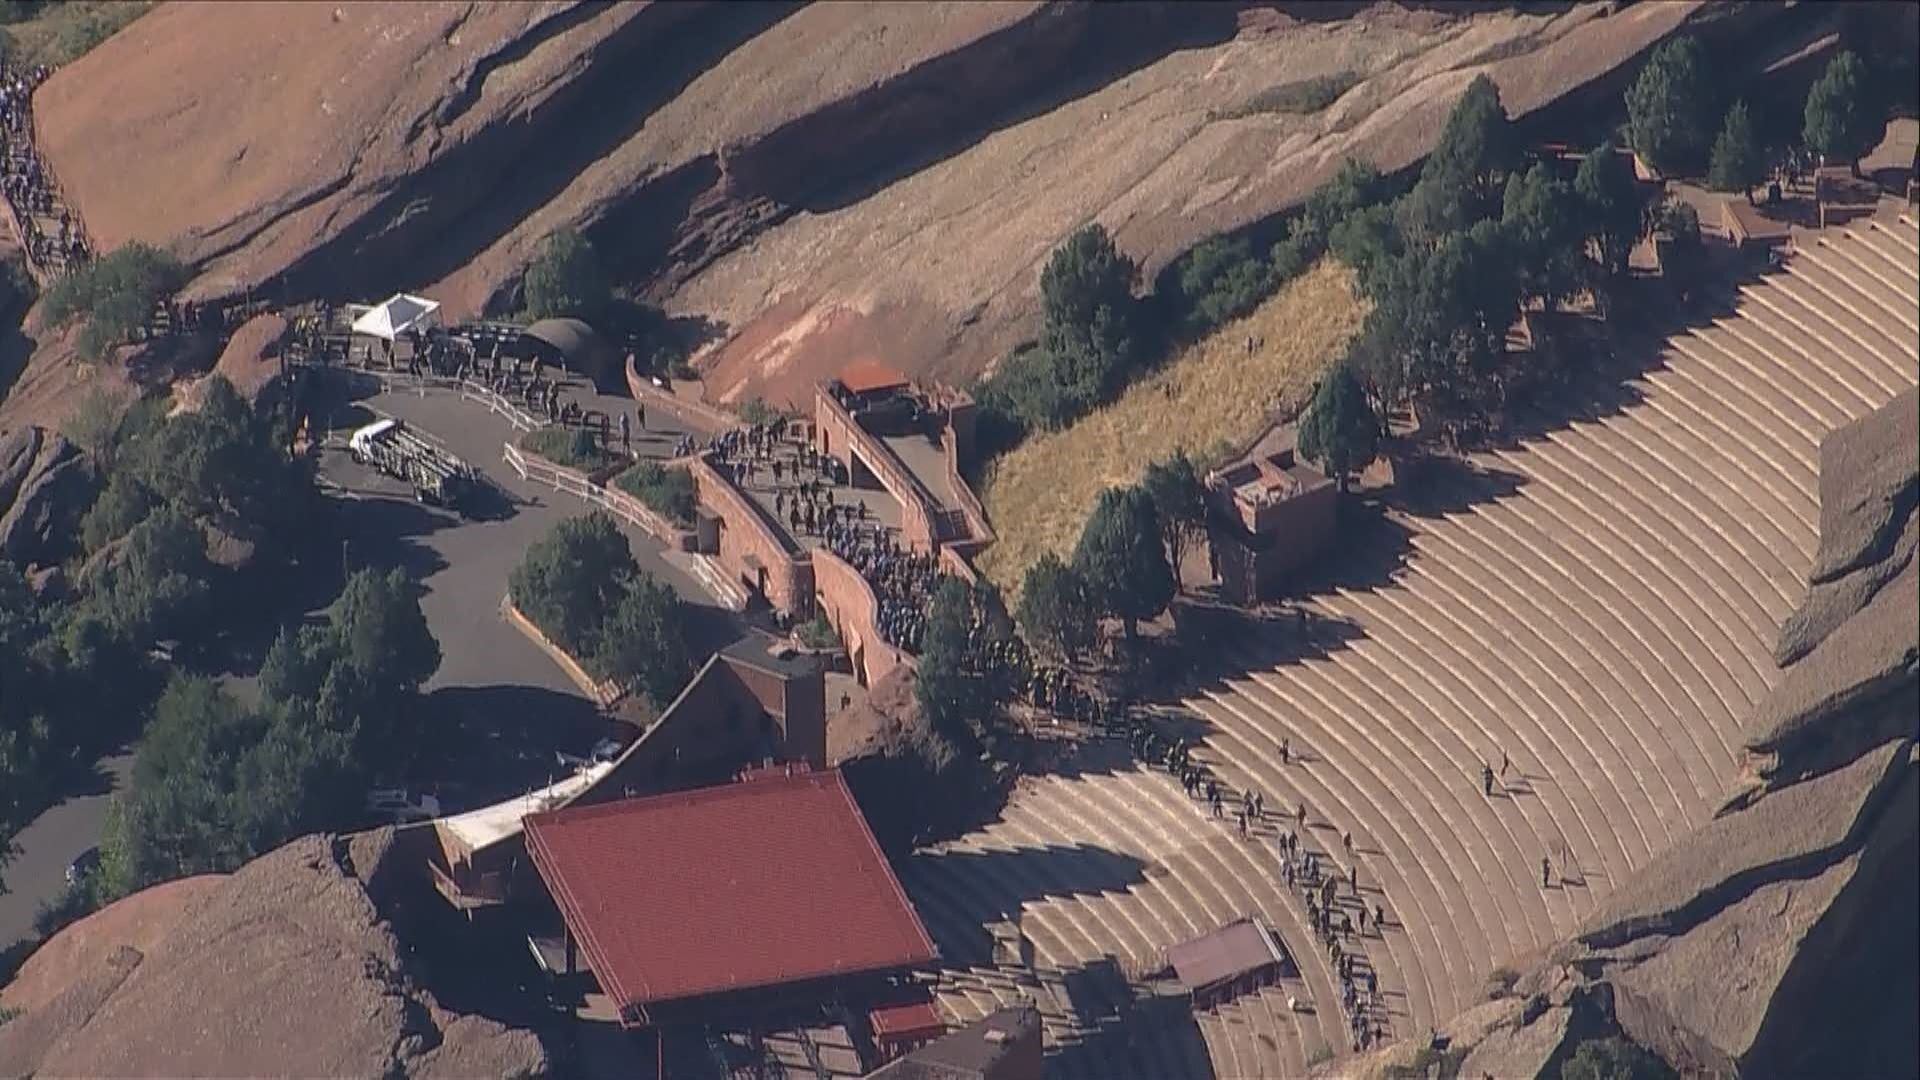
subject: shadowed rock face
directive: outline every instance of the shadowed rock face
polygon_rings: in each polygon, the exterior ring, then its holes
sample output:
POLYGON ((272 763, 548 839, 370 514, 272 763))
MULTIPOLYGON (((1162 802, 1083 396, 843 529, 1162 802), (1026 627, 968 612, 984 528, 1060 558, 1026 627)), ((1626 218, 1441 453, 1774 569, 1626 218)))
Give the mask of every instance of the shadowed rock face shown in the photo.
POLYGON ((38 563, 56 561, 63 553, 62 538, 71 535, 71 527, 90 503, 95 481, 77 449, 62 436, 38 427, 28 427, 0 434, 0 555, 22 568, 38 563))
POLYGON ((191 293, 367 299, 401 287, 430 289, 454 317, 515 305, 523 269, 555 228, 582 228, 636 290, 714 333, 713 394, 795 398, 857 353, 872 353, 914 374, 964 382, 1037 330, 1039 269, 1050 249, 1079 224, 1101 220, 1150 277, 1204 236, 1257 223, 1298 202, 1350 155, 1393 171, 1419 161, 1472 76, 1489 72, 1517 117, 1617 79, 1634 58, 1705 9, 1696 3, 1571 8, 1327 4, 789 3, 542 3, 194 4, 163 5, 52 78, 36 95, 36 121, 47 158, 102 249, 136 239, 172 246, 200 272, 191 293), (1362 80, 1327 108, 1301 116, 1262 105, 1264 94, 1317 78, 1362 80))
POLYGON ((1920 624, 1914 564, 1916 393, 1911 390, 1870 416, 1831 434, 1821 447, 1822 534, 1810 596, 1783 633, 1784 676, 1748 724, 1749 784, 1719 816, 1641 868, 1575 936, 1514 982, 1511 996, 1463 1014, 1447 1029, 1470 1050, 1463 1075, 1552 1076, 1580 1040, 1619 1033, 1653 1051, 1685 1074, 1741 1077, 1912 1076, 1920 1072, 1911 1019, 1920 1005, 1920 770, 1920 624))
POLYGON ((23 1014, 0 1028, 0 1076, 252 1076, 535 1077, 552 1071, 546 1052, 534 1033, 445 1009, 410 979, 405 955, 378 910, 388 829, 346 842, 318 835, 295 841, 222 879, 204 879, 185 909, 165 915, 170 927, 142 947, 68 949, 67 940, 92 936, 94 922, 126 929, 141 922, 137 908, 173 885, 134 895, 62 932, 42 948, 50 963, 31 960, 0 1002, 23 1002, 23 1014))

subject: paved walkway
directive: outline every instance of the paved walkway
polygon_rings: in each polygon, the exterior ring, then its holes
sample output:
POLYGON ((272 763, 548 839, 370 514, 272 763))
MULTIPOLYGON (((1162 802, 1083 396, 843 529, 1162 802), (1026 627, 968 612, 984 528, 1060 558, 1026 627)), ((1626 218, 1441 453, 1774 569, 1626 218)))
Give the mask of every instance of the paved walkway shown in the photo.
POLYGON ((1333 969, 1307 925, 1301 896, 1282 881, 1273 836, 1295 825, 1281 813, 1306 806, 1302 844, 1343 876, 1357 866, 1360 898, 1340 889, 1344 909, 1383 904, 1387 931, 1347 940, 1379 978, 1383 1001, 1369 1013, 1394 1038, 1416 1034, 1478 1000, 1487 972, 1568 933, 1626 876, 1713 813, 1733 782, 1741 722, 1777 677, 1769 655, 1778 624, 1799 603, 1817 540, 1817 447, 1822 436, 1913 386, 1920 364, 1920 227, 1886 210, 1877 218, 1802 238, 1784 270, 1740 287, 1737 311, 1677 335, 1620 407, 1556 428, 1514 450, 1476 455, 1452 505, 1419 513, 1393 512, 1381 528, 1405 553, 1388 577, 1320 592, 1305 607, 1322 636, 1306 653, 1279 630, 1229 643, 1232 674, 1196 688, 1183 704, 1204 744, 1197 754, 1231 789, 1263 792, 1269 812, 1250 840, 1204 815, 1163 772, 1138 770, 1122 757, 1024 781, 999 823, 915 856, 904 879, 950 963, 937 988, 951 1018, 963 1022, 1020 995, 1041 1003, 1057 1074, 1095 1076, 1301 1076, 1314 1058, 1351 1049, 1333 969), (1078 978, 1107 956, 1147 966, 1170 944, 1251 912, 1273 923, 1301 968, 1297 978, 1198 1018, 1135 1026, 1128 1040, 1105 1037, 1126 990, 1078 978), (1035 972, 991 965, 981 926, 1018 911, 1036 950, 1035 972), (1500 770, 1491 798, 1482 791, 1482 767, 1500 770))

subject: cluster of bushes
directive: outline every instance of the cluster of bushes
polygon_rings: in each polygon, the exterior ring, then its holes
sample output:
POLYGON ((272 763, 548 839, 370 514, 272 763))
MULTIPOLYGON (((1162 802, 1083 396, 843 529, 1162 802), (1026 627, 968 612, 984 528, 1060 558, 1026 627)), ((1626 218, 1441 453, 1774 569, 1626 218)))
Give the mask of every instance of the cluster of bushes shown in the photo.
POLYGON ((638 568, 627 539, 610 516, 597 511, 558 523, 549 535, 531 546, 509 579, 510 600, 551 640, 574 657, 596 678, 611 680, 644 693, 656 708, 664 707, 679 693, 692 669, 683 634, 683 612, 672 590, 638 568))
POLYGON ((583 426, 547 426, 528 431, 520 438, 520 448, 561 466, 583 472, 590 473, 612 463, 614 459, 598 442, 593 433, 583 426))
POLYGON ((417 588, 401 570, 354 573, 320 623, 282 632, 270 650, 259 675, 260 701, 247 706, 211 678, 181 674, 168 684, 138 745, 130 788, 110 809, 95 881, 96 900, 108 900, 156 882, 195 873, 227 871, 301 833, 349 825, 363 813, 361 799, 370 786, 403 778, 425 744, 419 689, 439 666, 442 654, 419 606, 417 588))
MULTIPOLYGON (((1713 62, 1699 40, 1683 35, 1656 48, 1626 94, 1628 136, 1636 153, 1651 166, 1669 175, 1696 175, 1703 171, 1714 190, 1749 193, 1767 177, 1771 157, 1778 157, 1787 147, 1763 148, 1754 118, 1745 102, 1727 102, 1713 62)), ((1886 112, 1883 90, 1856 53, 1843 50, 1833 58, 1806 98, 1798 132, 1807 149, 1826 160, 1853 165, 1876 145, 1883 133, 1886 112)))
POLYGON ((1249 312, 1330 250, 1359 259, 1378 241, 1380 217, 1361 215, 1387 198, 1387 186, 1372 168, 1350 161, 1312 196, 1264 257, 1249 238, 1215 238, 1202 243, 1173 266, 1167 294, 1150 303, 1132 297, 1137 268, 1097 223, 1080 229, 1054 251, 1042 278, 1045 319, 1041 340, 1022 346, 1006 359, 994 376, 974 388, 981 407, 979 440, 987 455, 1004 449, 1032 431, 1061 429, 1113 397, 1178 342, 1196 339, 1249 312))
POLYGON ((0 840, 43 807, 76 769, 141 729, 132 784, 112 808, 99 871, 42 914, 46 932, 112 898, 171 876, 232 866, 301 830, 346 822, 337 811, 359 798, 358 779, 407 760, 397 727, 418 712, 403 698, 438 665, 438 652, 402 579, 354 580, 331 612, 329 625, 283 639, 266 659, 260 707, 244 709, 210 681, 185 674, 200 648, 215 645, 236 611, 267 594, 256 574, 275 560, 299 558, 316 519, 312 477, 285 453, 283 431, 216 377, 197 410, 168 418, 159 398, 137 405, 123 415, 102 397, 90 397, 76 415, 72 435, 105 483, 86 512, 69 525, 68 591, 35 596, 11 567, 0 568, 0 790, 0 840), (215 562, 212 538, 249 545, 262 554, 247 569, 215 562), (164 644, 177 677, 164 693, 156 649, 164 644))
POLYGON ((1242 105, 1216 114, 1220 119, 1234 119, 1265 113, 1304 115, 1316 113, 1326 108, 1363 80, 1364 76, 1354 71, 1342 71, 1337 73, 1288 82, 1257 93, 1242 105))
POLYGON ((693 524, 696 501, 695 484, 686 469, 667 468, 654 461, 642 461, 617 475, 613 481, 619 488, 634 496, 651 509, 671 521, 684 526, 693 524))
POLYGON ((10 61, 25 66, 45 65, 56 68, 80 57, 153 7, 151 0, 0 0, 0 54, 6 55, 10 61))
POLYGON ((55 281, 47 290, 42 312, 52 325, 65 326, 79 319, 84 321, 78 344, 83 356, 96 360, 104 358, 111 349, 130 340, 146 323, 158 303, 171 296, 189 280, 189 270, 172 254, 139 242, 133 242, 78 267, 55 281))
POLYGON ((587 322, 615 341, 624 340, 634 352, 640 371, 682 378, 693 378, 687 345, 675 331, 669 318, 656 307, 632 300, 615 293, 613 276, 592 243, 574 229, 562 229, 549 236, 522 279, 522 314, 526 319, 573 318, 587 322))

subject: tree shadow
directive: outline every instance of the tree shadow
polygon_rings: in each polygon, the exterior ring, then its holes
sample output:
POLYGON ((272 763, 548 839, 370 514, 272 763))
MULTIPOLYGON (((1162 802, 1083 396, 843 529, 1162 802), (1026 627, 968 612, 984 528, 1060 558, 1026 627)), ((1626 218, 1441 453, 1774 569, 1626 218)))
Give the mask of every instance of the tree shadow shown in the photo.
POLYGON ((1129 989, 1114 1017, 1102 1019, 1078 1041, 1059 1047, 1050 1060, 1053 1075, 1074 1075, 1155 1078, 1170 1060, 1182 1063, 1181 1075, 1207 1080, 1214 1076, 1213 1062, 1191 1006, 1182 997, 1132 993, 1129 989))
POLYGON ((341 534, 347 547, 342 560, 356 567, 370 564, 400 567, 416 580, 423 580, 448 567, 446 559, 422 539, 442 529, 459 526, 458 516, 431 509, 410 499, 396 496, 373 495, 340 501, 338 508, 341 534))
POLYGON ((1123 892, 1146 881, 1146 864, 1133 856, 1090 845, 1051 846, 985 851, 953 850, 919 853, 911 857, 915 872, 907 874, 908 890, 917 905, 946 917, 929 921, 930 933, 937 926, 941 951, 950 960, 990 957, 993 948, 989 925, 1015 918, 1025 903, 1033 900, 1123 892), (966 882, 966 888, 950 887, 953 882, 966 882))
POLYGON ((557 759, 556 752, 582 753, 612 730, 589 699, 529 685, 438 687, 424 697, 432 738, 444 751, 433 756, 434 770, 430 779, 441 785, 446 808, 483 806, 512 797, 562 778, 570 770, 557 759))

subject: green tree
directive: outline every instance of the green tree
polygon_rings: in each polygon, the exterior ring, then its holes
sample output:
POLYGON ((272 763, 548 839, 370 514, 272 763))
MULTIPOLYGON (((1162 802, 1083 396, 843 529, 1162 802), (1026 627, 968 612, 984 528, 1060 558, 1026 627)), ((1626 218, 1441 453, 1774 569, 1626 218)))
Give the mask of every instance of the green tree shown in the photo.
POLYGON ((1606 279, 1617 279, 1626 272, 1632 248, 1642 234, 1643 206, 1630 169, 1612 144, 1603 142, 1588 153, 1576 173, 1573 190, 1581 205, 1581 215, 1590 250, 1606 279))
POLYGON ((402 570, 361 570, 352 574, 320 623, 281 633, 262 664, 260 684, 263 697, 295 720, 317 725, 316 732, 301 737, 310 741, 324 734, 343 737, 351 762, 366 775, 392 775, 403 770, 421 744, 419 690, 439 667, 443 655, 419 605, 418 589, 402 570))
POLYGON ((1765 179, 1766 168, 1746 104, 1737 100, 1728 110, 1721 130, 1714 143, 1710 157, 1708 185, 1714 191, 1742 193, 1751 205, 1754 201, 1753 189, 1765 179))
POLYGON ((1432 245, 1449 233, 1462 231, 1498 212, 1505 179, 1519 158, 1520 144, 1500 101, 1498 87, 1485 75, 1476 76, 1453 109, 1413 189, 1396 210, 1401 227, 1410 242, 1432 245))
POLYGON ((1247 240, 1213 237, 1195 247, 1180 263, 1177 279, 1188 334, 1201 334, 1250 311, 1267 295, 1270 287, 1268 268, 1252 251, 1247 240))
POLYGON ((527 315, 532 318, 568 317, 591 320, 603 313, 611 299, 611 283, 592 244, 571 228, 551 234, 539 255, 528 268, 523 282, 527 315))
POLYGON ((1086 594, 1086 587, 1074 571, 1049 550, 1028 568, 1023 580, 1017 617, 1029 638, 1063 658, 1070 659, 1094 644, 1098 635, 1096 613, 1086 594))
POLYGON ((213 376, 198 408, 144 427, 149 421, 138 421, 134 431, 122 433, 126 445, 118 452, 131 479, 157 500, 240 536, 262 541, 274 552, 295 549, 297 539, 310 533, 317 500, 308 467, 291 459, 271 427, 224 377, 213 376))
POLYGON ((1135 357, 1135 304, 1131 292, 1137 270, 1132 260, 1118 250, 1104 228, 1096 223, 1079 228, 1054 251, 1042 275, 1041 287, 1045 322, 1040 349, 1050 360, 1065 395, 1081 413, 1120 388, 1135 357))
POLYGON ((1864 65, 1853 51, 1843 51, 1834 57, 1821 77, 1811 88, 1805 106, 1803 136, 1809 148, 1826 160, 1845 160, 1855 175, 1859 175, 1858 161, 1879 141, 1884 129, 1883 119, 1871 99, 1871 85, 1864 65))
POLYGON ((1342 492, 1346 491, 1350 475, 1364 468, 1376 455, 1380 430, 1380 422, 1350 365, 1343 363, 1333 368, 1319 383, 1299 428, 1299 449, 1306 456, 1321 463, 1327 475, 1336 480, 1342 492))
POLYGON ((1098 609, 1121 619, 1129 641, 1136 639, 1138 619, 1155 617, 1167 608, 1176 591, 1176 581, 1168 560, 1152 498, 1142 488, 1109 488, 1103 492, 1078 541, 1073 558, 1073 568, 1086 584, 1088 595, 1098 609))
POLYGON ((1582 1041, 1560 1068, 1560 1080, 1669 1080, 1677 1075, 1664 1061, 1636 1044, 1618 1037, 1582 1041))
POLYGON ((148 516, 155 506, 155 499, 128 472, 113 473, 107 485, 81 520, 82 548, 89 554, 99 551, 109 543, 127 535, 148 516))
POLYGON ((598 511, 561 521, 542 539, 530 547, 519 566, 509 576, 509 594, 514 604, 561 647, 580 657, 590 652, 606 615, 621 598, 625 582, 635 565, 628 540, 610 516, 598 511))
POLYGON ((664 709, 682 690, 692 669, 683 633, 683 616, 679 602, 672 590, 642 572, 629 579, 622 596, 603 621, 594 653, 589 659, 597 677, 614 679, 624 685, 638 687, 657 709, 664 709))
POLYGON ((91 570, 86 582, 88 603, 120 636, 137 643, 184 639, 201 626, 209 597, 212 568, 206 553, 206 535, 198 525, 170 506, 155 510, 127 533, 123 548, 101 556, 103 561, 91 570))
POLYGON ((1690 204, 1674 198, 1661 206, 1657 214, 1658 225, 1669 241, 1663 266, 1663 275, 1681 279, 1683 283, 1688 280, 1700 269, 1705 253, 1697 212, 1690 204))
POLYGON ((1663 173, 1674 173, 1697 166, 1708 145, 1715 108, 1713 87, 1702 45, 1692 36, 1679 36, 1657 47, 1627 92, 1628 128, 1633 148, 1642 159, 1663 173))
POLYGON ((42 310, 50 325, 65 326, 79 320, 84 322, 79 344, 82 354, 94 360, 103 359, 112 347, 130 340, 134 332, 145 324, 159 302, 175 294, 191 278, 187 267, 171 254, 138 241, 129 243, 58 278, 47 291, 42 310))
POLYGON ((1152 501, 1157 515, 1161 535, 1177 585, 1185 554, 1192 541, 1204 535, 1207 511, 1204 485, 1193 461, 1184 451, 1176 451, 1171 457, 1149 464, 1140 485, 1152 501))
POLYGON ((196 873, 231 871, 243 862, 301 832, 343 825, 358 799, 361 782, 348 749, 350 736, 319 723, 305 703, 248 709, 206 677, 176 677, 161 695, 137 748, 129 788, 113 800, 102 841, 101 892, 109 899, 163 880, 196 873))
POLYGON ((935 730, 957 745, 963 747, 977 745, 970 723, 984 719, 993 701, 984 682, 968 669, 967 652, 973 618, 972 598, 966 584, 956 578, 946 578, 937 590, 929 606, 916 677, 915 694, 921 710, 935 730))
POLYGON ((63 433, 91 459, 97 472, 103 475, 111 475, 114 449, 117 442, 122 412, 122 398, 97 385, 83 397, 63 427, 63 433))
POLYGON ((1376 296, 1382 286, 1385 268, 1404 251, 1392 204, 1374 204, 1357 209, 1334 227, 1328 243, 1332 253, 1356 273, 1364 291, 1370 296, 1376 296))
POLYGON ((1515 257, 1521 291, 1552 306, 1575 295, 1587 278, 1578 204, 1569 186, 1552 176, 1544 164, 1536 164, 1524 174, 1510 174, 1503 201, 1502 227, 1515 257))
POLYGON ((1484 415, 1495 404, 1496 376, 1505 348, 1505 338, 1517 313, 1519 290, 1515 262, 1499 223, 1484 220, 1466 232, 1448 235, 1434 250, 1415 249, 1395 261, 1385 278, 1387 284, 1368 319, 1353 355, 1382 402, 1409 401, 1440 424, 1484 415))

